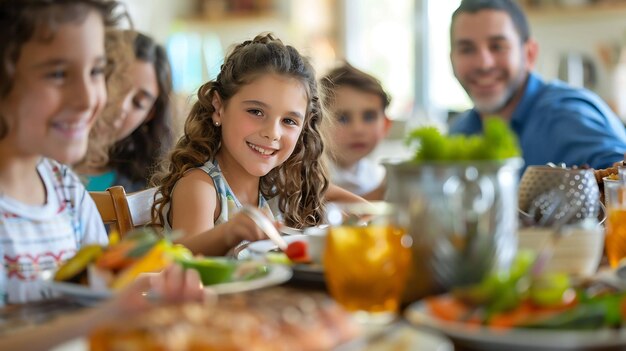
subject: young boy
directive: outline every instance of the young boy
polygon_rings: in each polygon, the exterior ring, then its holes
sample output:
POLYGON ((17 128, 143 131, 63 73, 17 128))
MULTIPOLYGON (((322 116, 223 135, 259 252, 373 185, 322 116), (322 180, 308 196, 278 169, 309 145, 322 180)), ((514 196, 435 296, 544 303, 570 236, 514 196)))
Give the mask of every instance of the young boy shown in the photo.
POLYGON ((331 173, 331 182, 368 200, 382 200, 385 190, 385 168, 366 158, 375 148, 382 139, 387 135, 391 122, 385 114, 385 110, 390 102, 390 97, 384 90, 379 80, 345 62, 343 65, 334 69, 321 79, 321 84, 325 92, 325 103, 334 119, 335 123, 332 128, 330 146, 333 162, 330 167, 331 173))

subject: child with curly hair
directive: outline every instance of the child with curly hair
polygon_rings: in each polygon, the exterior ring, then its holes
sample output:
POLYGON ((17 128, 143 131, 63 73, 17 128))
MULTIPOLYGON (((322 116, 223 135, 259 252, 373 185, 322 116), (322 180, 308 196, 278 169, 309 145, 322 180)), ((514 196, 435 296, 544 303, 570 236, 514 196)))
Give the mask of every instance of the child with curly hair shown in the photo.
MULTIPOLYGON (((238 210, 245 205, 259 208, 269 217, 275 219, 281 218, 289 226, 300 227, 316 225, 322 222, 325 196, 329 183, 323 158, 324 148, 322 133, 323 116, 313 67, 295 48, 285 45, 271 34, 265 34, 237 45, 226 58, 216 79, 208 82, 199 89, 198 97, 185 124, 184 133, 172 152, 163 174, 156 176, 155 183, 160 184, 153 210, 153 222, 162 224, 166 229, 180 230, 186 235, 178 240, 194 252, 212 255, 223 255, 243 241, 263 240, 266 236, 245 213, 238 210)), ((335 199, 356 200, 345 196, 341 189, 334 189, 335 199)))

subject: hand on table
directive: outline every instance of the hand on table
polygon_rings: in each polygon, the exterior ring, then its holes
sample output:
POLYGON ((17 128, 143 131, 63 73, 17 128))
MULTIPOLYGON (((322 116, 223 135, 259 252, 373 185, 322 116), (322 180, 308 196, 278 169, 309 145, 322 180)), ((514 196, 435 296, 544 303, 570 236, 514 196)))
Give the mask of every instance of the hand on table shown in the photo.
POLYGON ((142 275, 126 288, 115 295, 113 299, 106 303, 107 308, 112 308, 113 314, 122 315, 128 315, 148 309, 156 304, 169 303, 175 303, 189 301, 195 301, 202 302, 205 298, 206 294, 197 271, 191 269, 185 270, 178 264, 172 264, 162 272, 155 274, 150 274, 142 275))
POLYGON ((61 318, 56 318, 49 322, 32 328, 27 328, 0 338, 0 350, 27 350, 32 351, 47 350, 62 342, 87 335, 95 328, 107 323, 118 323, 121 319, 147 310, 159 303, 173 303, 185 301, 201 301, 205 298, 206 293, 201 284, 198 273, 194 270, 185 270, 175 263, 161 273, 141 276, 129 286, 118 293, 110 300, 97 307, 67 314, 61 318))

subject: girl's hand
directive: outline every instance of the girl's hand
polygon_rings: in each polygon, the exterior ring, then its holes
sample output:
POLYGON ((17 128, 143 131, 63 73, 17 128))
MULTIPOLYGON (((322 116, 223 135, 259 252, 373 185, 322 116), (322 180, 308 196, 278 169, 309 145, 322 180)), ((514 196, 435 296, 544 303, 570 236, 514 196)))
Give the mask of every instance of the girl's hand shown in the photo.
POLYGON ((248 215, 242 212, 239 212, 223 225, 227 226, 226 235, 225 239, 228 246, 230 248, 234 247, 244 240, 251 241, 266 240, 267 236, 248 215))
POLYGON ((186 301, 203 301, 205 297, 205 293, 199 276, 197 271, 191 269, 185 270, 178 264, 173 264, 160 273, 142 275, 125 289, 121 291, 111 300, 107 304, 113 314, 124 316, 130 315, 148 309, 158 303, 174 303, 186 301))

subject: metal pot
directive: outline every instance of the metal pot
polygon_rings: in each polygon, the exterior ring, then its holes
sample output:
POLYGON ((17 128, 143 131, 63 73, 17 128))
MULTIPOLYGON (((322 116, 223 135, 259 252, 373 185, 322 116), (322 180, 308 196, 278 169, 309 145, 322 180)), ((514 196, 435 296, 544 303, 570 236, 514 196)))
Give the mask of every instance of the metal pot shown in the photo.
POLYGON ((437 162, 426 163, 400 162, 384 162, 387 172, 387 190, 385 199, 403 209, 402 216, 413 240, 413 262, 406 289, 405 302, 413 301, 425 296, 446 291, 451 287, 477 283, 491 270, 508 269, 517 250, 517 187, 522 160, 517 158, 503 161, 484 161, 449 163, 437 162))

